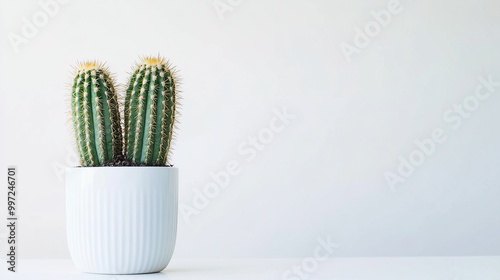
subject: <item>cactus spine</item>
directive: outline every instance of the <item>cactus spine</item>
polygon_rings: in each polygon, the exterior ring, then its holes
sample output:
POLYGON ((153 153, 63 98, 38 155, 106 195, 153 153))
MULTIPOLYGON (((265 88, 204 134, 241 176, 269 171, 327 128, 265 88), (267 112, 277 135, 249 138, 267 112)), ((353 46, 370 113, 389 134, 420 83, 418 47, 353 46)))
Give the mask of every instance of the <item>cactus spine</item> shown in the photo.
POLYGON ((71 110, 77 146, 81 161, 82 166, 99 166, 122 155, 122 135, 117 96, 111 76, 107 70, 102 64, 94 61, 90 61, 78 64, 72 87, 71 104, 71 110))
POLYGON ((136 66, 129 81, 125 96, 124 119, 124 146, 126 157, 137 163, 142 163, 148 165, 165 165, 168 161, 169 152, 172 139, 173 131, 176 115, 176 80, 172 69, 167 61, 160 57, 145 57, 136 66))

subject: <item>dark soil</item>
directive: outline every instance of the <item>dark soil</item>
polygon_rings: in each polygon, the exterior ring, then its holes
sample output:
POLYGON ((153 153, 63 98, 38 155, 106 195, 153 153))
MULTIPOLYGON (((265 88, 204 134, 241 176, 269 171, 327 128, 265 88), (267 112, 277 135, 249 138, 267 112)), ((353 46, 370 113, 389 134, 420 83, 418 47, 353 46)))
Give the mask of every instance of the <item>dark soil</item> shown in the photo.
POLYGON ((133 166, 158 166, 167 167, 171 167, 174 165, 160 165, 162 164, 155 165, 151 165, 143 163, 137 163, 123 156, 118 156, 118 157, 110 161, 104 163, 102 166, 111 167, 116 166, 114 167, 133 166))

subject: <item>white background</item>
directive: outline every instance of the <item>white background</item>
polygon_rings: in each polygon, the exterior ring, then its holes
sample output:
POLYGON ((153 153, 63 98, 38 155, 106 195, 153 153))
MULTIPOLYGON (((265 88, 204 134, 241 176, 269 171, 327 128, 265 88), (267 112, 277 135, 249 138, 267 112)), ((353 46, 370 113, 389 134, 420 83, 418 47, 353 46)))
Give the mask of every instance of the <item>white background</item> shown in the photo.
MULTIPOLYGON (((44 12, 38 1, 1 1, 0 6, 1 29, 0 46, 0 153, 1 182, 5 182, 6 165, 16 165, 19 170, 19 256, 34 258, 68 258, 65 233, 65 195, 63 166, 74 166, 67 102, 71 66, 81 59, 105 60, 119 83, 125 83, 132 63, 141 55, 161 53, 177 66, 182 82, 183 107, 172 162, 181 169, 180 203, 191 207, 196 193, 213 181, 209 173, 222 171, 230 160, 238 161, 241 171, 202 211, 188 219, 180 213, 176 257, 303 257, 312 255, 318 239, 329 237, 340 245, 334 256, 492 255, 500 253, 500 87, 457 125, 443 118, 443 114, 475 93, 479 75, 500 82, 500 2, 488 1, 400 1, 401 11, 362 48, 348 60, 340 48, 342 41, 355 47, 356 28, 364 29, 374 19, 370 12, 387 9, 389 1, 319 1, 220 1, 232 5, 230 10, 218 13, 213 1, 90 1, 74 0, 58 5, 58 10, 25 42, 15 47, 8 38, 14 33, 22 37, 23 17, 31 21, 44 12), (386 172, 397 172, 401 157, 406 158, 417 149, 415 141, 430 137, 434 128, 441 128, 447 136, 405 182, 390 188, 384 176, 386 172), (295 117, 252 158, 237 149, 250 137, 264 132, 277 111, 285 109, 295 117)), ((6 187, 1 187, 0 206, 4 218, 6 187)), ((5 247, 6 227, 0 228, 1 250, 5 247)))

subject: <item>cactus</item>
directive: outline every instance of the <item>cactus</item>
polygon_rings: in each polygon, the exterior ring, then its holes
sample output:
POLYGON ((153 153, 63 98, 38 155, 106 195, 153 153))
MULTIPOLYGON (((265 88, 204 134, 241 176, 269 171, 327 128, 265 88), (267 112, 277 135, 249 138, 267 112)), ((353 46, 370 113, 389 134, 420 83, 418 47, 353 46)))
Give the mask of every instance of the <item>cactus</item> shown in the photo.
POLYGON ((90 61, 78 64, 72 87, 71 102, 71 111, 77 146, 81 161, 82 166, 103 166, 106 162, 114 160, 122 155, 122 133, 120 121, 120 114, 118 106, 118 102, 113 80, 107 69, 102 64, 95 61, 90 61))
POLYGON ((131 76, 126 90, 124 108, 124 148, 125 156, 133 162, 148 165, 166 165, 168 161, 173 130, 176 117, 176 80, 174 76, 174 72, 166 60, 160 57, 144 57, 139 64, 137 64, 131 76))

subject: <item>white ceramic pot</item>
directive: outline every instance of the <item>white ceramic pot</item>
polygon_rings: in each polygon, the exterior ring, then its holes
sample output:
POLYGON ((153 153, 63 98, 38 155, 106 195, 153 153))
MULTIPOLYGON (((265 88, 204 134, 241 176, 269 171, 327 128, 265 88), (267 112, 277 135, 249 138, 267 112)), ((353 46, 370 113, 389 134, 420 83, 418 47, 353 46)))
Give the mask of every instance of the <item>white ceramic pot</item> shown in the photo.
POLYGON ((131 274, 159 272, 167 266, 172 256, 176 238, 178 203, 178 169, 173 167, 83 167, 81 168, 68 168, 66 174, 66 203, 68 247, 74 263, 81 271, 93 273, 110 274, 131 274))

